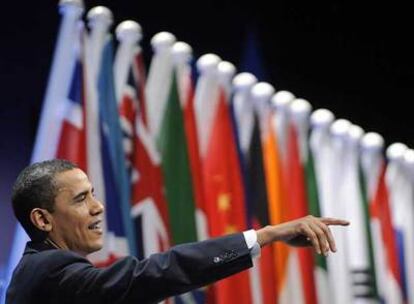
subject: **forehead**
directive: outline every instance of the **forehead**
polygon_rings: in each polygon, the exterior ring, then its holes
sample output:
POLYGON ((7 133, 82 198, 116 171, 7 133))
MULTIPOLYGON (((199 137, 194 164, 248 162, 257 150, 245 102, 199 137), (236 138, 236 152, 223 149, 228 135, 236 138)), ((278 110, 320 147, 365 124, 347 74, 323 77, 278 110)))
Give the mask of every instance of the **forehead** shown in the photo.
POLYGON ((59 173, 55 176, 55 180, 58 191, 67 190, 71 190, 76 191, 80 189, 78 188, 83 188, 91 186, 90 185, 87 175, 80 169, 76 168, 69 170, 59 173))

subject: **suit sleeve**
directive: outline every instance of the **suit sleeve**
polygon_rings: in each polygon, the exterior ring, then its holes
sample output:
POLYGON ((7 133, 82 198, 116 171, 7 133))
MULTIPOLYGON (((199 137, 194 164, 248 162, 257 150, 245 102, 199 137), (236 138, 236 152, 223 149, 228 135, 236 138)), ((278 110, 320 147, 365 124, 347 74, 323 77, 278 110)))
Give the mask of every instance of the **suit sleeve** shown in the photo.
POLYGON ((242 234, 236 234, 201 242, 185 244, 176 246, 164 253, 156 254, 147 259, 139 261, 131 256, 120 260, 111 266, 103 269, 98 269, 83 259, 69 252, 65 253, 72 256, 71 261, 59 266, 56 270, 52 272, 49 278, 55 280, 68 298, 73 297, 77 304, 90 301, 102 303, 151 303, 160 301, 167 297, 185 292, 216 281, 246 269, 252 266, 252 262, 249 250, 242 234))

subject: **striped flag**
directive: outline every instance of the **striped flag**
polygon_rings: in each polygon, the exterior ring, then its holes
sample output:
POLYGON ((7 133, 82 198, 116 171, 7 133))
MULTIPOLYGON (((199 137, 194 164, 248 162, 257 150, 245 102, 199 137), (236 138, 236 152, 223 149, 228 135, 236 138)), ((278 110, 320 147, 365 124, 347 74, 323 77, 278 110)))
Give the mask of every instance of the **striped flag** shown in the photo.
MULTIPOLYGON (((309 206, 309 213, 316 217, 320 217, 322 213, 320 207, 318 189, 318 183, 315 168, 314 160, 312 150, 309 146, 307 161, 305 167, 306 178, 307 196, 309 206)), ((331 303, 332 299, 329 288, 329 282, 327 265, 326 258, 321 255, 314 255, 315 267, 315 280, 318 303, 323 304, 331 303)))
POLYGON ((133 220, 134 230, 136 235, 137 257, 143 259, 154 253, 163 251, 169 248, 171 243, 171 237, 167 205, 163 189, 163 181, 160 163, 160 156, 156 148, 153 136, 149 133, 146 121, 144 86, 145 86, 145 70, 143 64, 141 48, 137 44, 141 36, 140 26, 134 21, 125 21, 117 27, 117 36, 120 41, 115 60, 114 70, 120 120, 123 134, 125 156, 130 165, 131 201, 131 209, 130 213, 133 220))
MULTIPOLYGON (((264 107, 266 110, 270 108, 269 101, 274 89, 269 85, 264 88, 270 88, 265 96, 255 96, 256 80, 252 74, 246 73, 240 73, 234 79, 233 83, 235 88, 235 92, 232 102, 232 113, 234 116, 236 135, 241 157, 247 202, 246 207, 248 218, 248 227, 258 229, 267 225, 270 223, 269 219, 266 186, 261 138, 261 131, 259 113, 259 108, 264 107)), ((273 248, 269 246, 262 249, 260 259, 254 261, 254 266, 250 271, 250 281, 253 299, 253 303, 273 303, 276 298, 276 285, 273 264, 273 248)))
MULTIPOLYGON (((180 233, 178 242, 188 242, 207 238, 207 225, 205 213, 205 206, 199 154, 193 102, 193 88, 190 63, 191 57, 191 47, 183 42, 176 42, 171 49, 174 65, 172 85, 159 138, 165 140, 162 144, 164 148, 163 166, 170 177, 175 174, 174 183, 171 178, 169 185, 180 198, 180 202, 175 199, 169 200, 169 208, 175 210, 169 215, 178 215, 180 220, 176 217, 172 220, 178 229, 185 232, 180 233), (177 179, 177 169, 180 173, 177 179), (177 140, 180 142, 177 149, 177 140)), ((203 288, 179 296, 175 298, 176 303, 206 303, 206 294, 203 288)))
POLYGON ((187 146, 183 121, 183 114, 179 97, 179 90, 177 82, 177 75, 174 68, 172 75, 172 79, 168 99, 166 103, 165 110, 160 129, 157 142, 162 157, 161 164, 164 177, 166 196, 168 203, 172 236, 174 244, 196 241, 197 237, 195 222, 195 216, 194 201, 191 176, 187 146))
POLYGON ((389 195, 385 179, 385 172, 386 166, 384 158, 382 154, 383 148, 383 140, 381 136, 375 133, 367 133, 362 140, 362 145, 363 149, 362 160, 363 171, 368 195, 371 227, 373 239, 375 265, 379 296, 387 303, 402 303, 403 299, 401 287, 401 279, 397 251, 397 245, 391 219, 389 204, 389 195))
MULTIPOLYGON (((289 105, 295 97, 289 91, 278 91, 271 99, 272 105, 274 110, 266 120, 262 132, 263 136, 266 170, 266 174, 269 202, 269 206, 271 223, 275 225, 288 220, 288 209, 289 204, 287 194, 287 134, 289 118, 289 105)), ((292 248, 279 242, 273 245, 275 254, 275 262, 277 289, 277 295, 278 303, 303 303, 304 297, 302 283, 300 276, 299 267, 295 257, 292 264, 292 248)))
POLYGON ((369 277, 369 285, 371 290, 368 296, 376 301, 379 301, 380 297, 379 296, 377 283, 376 268, 374 254, 373 233, 372 235, 371 227, 369 209, 369 205, 367 189, 367 184, 363 173, 362 164, 362 154, 360 153, 360 159, 358 168, 359 184, 361 195, 363 211, 364 221, 364 230, 367 240, 367 246, 369 262, 369 271, 367 274, 369 277))
POLYGON ((344 202, 346 205, 346 218, 352 223, 347 234, 347 242, 350 276, 351 283, 352 287, 353 301, 360 303, 371 303, 376 300, 375 283, 375 279, 372 275, 372 265, 370 259, 370 241, 366 232, 367 218, 365 214, 363 196, 360 190, 359 151, 360 140, 363 135, 363 130, 359 127, 355 125, 350 125, 348 132, 343 136, 345 154, 342 174, 343 178, 342 185, 345 197, 344 202), (360 244, 356 249, 353 244, 360 244))
MULTIPOLYGON (((292 103, 290 108, 291 114, 291 120, 289 125, 288 134, 287 173, 287 181, 289 186, 288 195, 289 204, 288 217, 289 221, 295 218, 306 216, 309 213, 304 172, 304 167, 307 157, 307 138, 308 118, 310 111, 310 106, 308 102, 302 99, 295 99, 292 103)), ((304 298, 304 303, 316 303, 317 299, 314 278, 314 269, 312 251, 308 248, 301 248, 299 249, 292 249, 292 253, 289 257, 288 263, 297 264, 302 282, 304 298)))
MULTIPOLYGON (((324 191, 326 192, 326 208, 327 215, 339 218, 347 218, 347 199, 348 195, 346 182, 345 178, 346 164, 345 160, 347 156, 346 149, 346 142, 342 140, 348 134, 351 123, 344 119, 336 119, 330 127, 330 131, 329 148, 327 152, 326 173, 327 178, 324 191)), ((331 287, 334 291, 334 298, 336 303, 351 303, 353 296, 347 242, 347 236, 344 230, 339 227, 330 227, 335 238, 337 250, 335 254, 328 257, 328 268, 330 273, 331 287)))
POLYGON ((118 258, 129 254, 135 251, 135 247, 132 245, 135 240, 132 228, 132 223, 129 214, 129 184, 127 180, 126 169, 122 147, 122 135, 119 123, 118 112, 114 88, 112 64, 112 39, 107 39, 102 51, 102 59, 100 67, 98 71, 97 87, 99 107, 98 112, 98 118, 97 133, 93 136, 97 136, 100 143, 99 150, 100 163, 97 164, 100 168, 102 175, 101 192, 103 188, 105 207, 106 205, 106 236, 103 250, 91 256, 96 265, 101 266, 108 265, 118 258))
POLYGON ((85 116, 84 83, 83 43, 83 32, 80 33, 79 41, 76 45, 76 52, 77 54, 74 68, 72 74, 68 96, 62 105, 63 118, 61 128, 61 133, 59 137, 56 157, 69 160, 77 164, 82 170, 86 171, 87 167, 86 158, 86 139, 85 116))
POLYGON ((413 202, 409 195, 409 186, 404 171, 404 154, 408 149, 407 145, 400 143, 392 143, 386 150, 386 155, 388 162, 385 179, 389 194, 389 200, 391 216, 394 229, 398 255, 398 261, 400 272, 400 280, 403 299, 403 303, 407 303, 408 297, 408 287, 406 284, 406 270, 408 265, 405 255, 406 251, 407 239, 411 233, 410 228, 413 218, 409 216, 410 206, 413 202))
POLYGON ((370 208, 371 216, 373 221, 378 221, 380 228, 382 246, 384 246, 385 255, 386 277, 386 284, 384 297, 388 303, 403 303, 402 285, 399 261, 398 256, 397 243, 392 222, 389 203, 389 194, 385 180, 385 164, 383 164, 379 178, 377 190, 370 208))
MULTIPOLYGON (((311 114, 311 122, 312 128, 309 141, 310 148, 309 161, 309 166, 313 163, 316 184, 317 188, 316 191, 309 190, 309 195, 315 192, 313 199, 310 199, 310 212, 318 213, 322 216, 329 216, 332 211, 330 210, 332 201, 330 194, 332 193, 330 184, 332 156, 331 143, 331 138, 329 130, 334 118, 333 114, 329 111, 325 109, 318 109, 311 114), (315 205, 316 194, 318 201, 318 206, 315 205)), ((318 299, 320 303, 335 303, 334 273, 331 274, 329 263, 324 257, 316 256, 318 291, 318 299)), ((311 185, 312 177, 308 181, 308 190, 311 185)), ((309 168, 309 174, 313 171, 309 168)))
POLYGON ((185 132, 186 136, 189 161, 191 172, 193 193, 196 210, 196 214, 197 240, 204 240, 208 238, 208 224, 206 210, 205 193, 204 193, 200 151, 196 118, 195 105, 195 95, 190 62, 192 59, 192 52, 191 48, 188 44, 181 42, 176 42, 172 49, 174 55, 177 61, 177 77, 179 87, 180 99, 183 109, 183 115, 185 132))

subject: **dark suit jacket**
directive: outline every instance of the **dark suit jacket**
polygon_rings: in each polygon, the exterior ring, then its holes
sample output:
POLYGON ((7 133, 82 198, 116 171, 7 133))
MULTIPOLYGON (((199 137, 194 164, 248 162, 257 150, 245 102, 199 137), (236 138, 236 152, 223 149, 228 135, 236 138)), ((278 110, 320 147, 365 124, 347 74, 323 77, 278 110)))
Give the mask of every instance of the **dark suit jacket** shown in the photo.
POLYGON ((22 258, 15 270, 7 292, 6 304, 40 303, 44 304, 53 303, 154 303, 170 296, 180 294, 210 283, 239 272, 252 266, 251 257, 242 233, 195 243, 185 244, 176 246, 164 253, 156 254, 147 259, 139 261, 133 257, 126 257, 106 268, 96 268, 86 259, 73 252, 66 250, 54 249, 44 244, 28 242, 22 258))

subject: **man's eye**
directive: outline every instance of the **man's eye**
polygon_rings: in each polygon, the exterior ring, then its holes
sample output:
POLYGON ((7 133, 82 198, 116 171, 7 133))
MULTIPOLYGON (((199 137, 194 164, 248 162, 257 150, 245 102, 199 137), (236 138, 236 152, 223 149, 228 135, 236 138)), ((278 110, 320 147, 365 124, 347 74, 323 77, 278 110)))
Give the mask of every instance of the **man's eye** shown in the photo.
POLYGON ((81 202, 85 200, 86 199, 86 195, 85 194, 80 196, 76 199, 77 202, 81 202))

